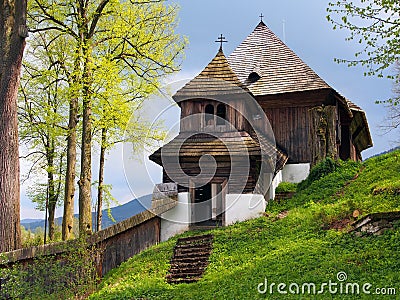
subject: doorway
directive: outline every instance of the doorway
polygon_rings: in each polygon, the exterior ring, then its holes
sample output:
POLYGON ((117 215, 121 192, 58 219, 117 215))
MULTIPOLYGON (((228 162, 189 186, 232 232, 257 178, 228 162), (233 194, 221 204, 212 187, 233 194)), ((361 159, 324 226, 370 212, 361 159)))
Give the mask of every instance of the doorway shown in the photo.
POLYGON ((195 226, 224 226, 224 222, 225 216, 224 212, 225 204, 225 195, 224 182, 212 182, 204 185, 192 188, 191 195, 192 200, 191 219, 191 224, 195 226))

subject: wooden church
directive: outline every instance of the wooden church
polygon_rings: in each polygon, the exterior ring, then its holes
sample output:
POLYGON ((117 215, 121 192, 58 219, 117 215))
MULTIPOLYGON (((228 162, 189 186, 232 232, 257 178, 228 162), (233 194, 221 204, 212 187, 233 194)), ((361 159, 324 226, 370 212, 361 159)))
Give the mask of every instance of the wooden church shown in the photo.
POLYGON ((291 50, 261 21, 250 35, 227 57, 223 54, 221 34, 221 47, 216 55, 200 74, 190 81, 173 96, 181 110, 180 132, 178 136, 151 155, 150 159, 163 167, 163 183, 155 187, 155 195, 177 193, 177 206, 162 215, 161 236, 163 240, 192 227, 207 226, 223 226, 258 216, 265 211, 267 201, 274 198, 275 187, 282 181, 298 182, 306 178, 312 166, 327 157, 356 160, 361 160, 361 152, 373 145, 365 113, 362 109, 342 96, 322 79, 291 50))

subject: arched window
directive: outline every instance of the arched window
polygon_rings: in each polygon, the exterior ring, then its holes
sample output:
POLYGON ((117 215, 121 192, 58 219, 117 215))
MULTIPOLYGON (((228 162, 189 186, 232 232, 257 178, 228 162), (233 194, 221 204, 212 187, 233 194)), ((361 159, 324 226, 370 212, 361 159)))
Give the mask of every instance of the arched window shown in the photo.
POLYGON ((218 104, 217 109, 217 125, 225 125, 226 115, 226 106, 223 104, 218 104))
POLYGON ((214 123, 214 106, 211 104, 207 104, 205 108, 205 125, 213 125, 214 123))

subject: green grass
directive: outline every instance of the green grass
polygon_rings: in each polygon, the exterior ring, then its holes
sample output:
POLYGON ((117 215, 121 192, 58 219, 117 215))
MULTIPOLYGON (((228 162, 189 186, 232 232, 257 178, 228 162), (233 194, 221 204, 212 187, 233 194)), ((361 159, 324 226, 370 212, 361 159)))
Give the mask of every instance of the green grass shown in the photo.
MULTIPOLYGON (((378 295, 352 295, 324 293, 320 295, 282 295, 277 292, 276 286, 273 294, 268 293, 262 295, 257 292, 257 286, 264 281, 291 284, 315 283, 317 287, 326 282, 340 282, 335 278, 338 272, 346 272, 348 278, 346 282, 362 284, 371 283, 372 289, 394 287, 398 295, 392 296, 380 296, 384 299, 400 299, 400 225, 396 224, 393 229, 380 236, 370 236, 358 237, 345 231, 326 230, 332 222, 351 217, 354 210, 360 210, 361 216, 373 212, 400 210, 399 180, 400 176, 400 151, 392 153, 368 160, 362 164, 351 162, 340 162, 333 172, 317 177, 291 199, 280 203, 271 202, 267 207, 266 216, 212 231, 215 237, 214 246, 209 265, 203 278, 198 283, 173 285, 167 284, 165 280, 173 248, 177 237, 146 250, 107 274, 96 293, 89 299, 380 299, 378 295), (290 212, 286 218, 277 221, 276 214, 286 209, 290 212)), ((184 236, 197 234, 188 231, 184 236)))

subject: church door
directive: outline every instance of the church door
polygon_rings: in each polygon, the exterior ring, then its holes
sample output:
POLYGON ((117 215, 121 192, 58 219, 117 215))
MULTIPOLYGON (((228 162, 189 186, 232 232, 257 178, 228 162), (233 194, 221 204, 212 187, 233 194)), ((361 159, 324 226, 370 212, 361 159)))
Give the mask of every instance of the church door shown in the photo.
POLYGON ((192 196, 192 214, 191 212, 192 221, 191 223, 196 226, 223 226, 224 220, 224 211, 225 201, 223 185, 222 183, 208 183, 204 185, 194 188, 193 189, 191 194, 192 196))

